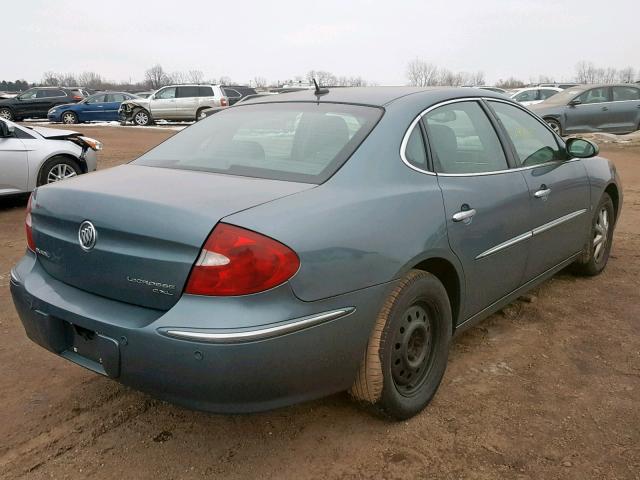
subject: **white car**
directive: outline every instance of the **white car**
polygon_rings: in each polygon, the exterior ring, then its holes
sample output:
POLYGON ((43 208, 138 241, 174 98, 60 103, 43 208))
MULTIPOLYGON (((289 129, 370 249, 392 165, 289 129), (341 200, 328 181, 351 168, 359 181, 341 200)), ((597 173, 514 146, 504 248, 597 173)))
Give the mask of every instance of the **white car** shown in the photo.
POLYGON ((535 105, 564 90, 562 88, 554 87, 528 87, 526 88, 522 88, 511 91, 509 96, 516 101, 525 106, 535 105))
POLYGON ((82 136, 79 132, 41 127, 25 127, 0 118, 0 196, 29 192, 40 186, 94 171, 97 165, 96 152, 102 148, 102 144, 97 140, 82 136))
POLYGON ((229 101, 225 93, 220 85, 175 85, 161 88, 147 98, 136 98, 122 102, 119 111, 119 116, 122 123, 130 121, 139 126, 146 126, 157 120, 184 121, 192 121, 204 118, 204 111, 210 108, 229 106, 229 101))

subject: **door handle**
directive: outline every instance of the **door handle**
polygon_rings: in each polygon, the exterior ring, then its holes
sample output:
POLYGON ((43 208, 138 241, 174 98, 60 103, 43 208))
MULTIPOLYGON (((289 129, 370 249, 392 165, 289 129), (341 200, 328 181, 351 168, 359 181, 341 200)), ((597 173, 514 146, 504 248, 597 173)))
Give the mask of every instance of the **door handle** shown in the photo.
POLYGON ((534 197, 537 198, 542 199, 546 199, 550 195, 551 191, 551 189, 546 186, 545 184, 541 185, 539 190, 534 193, 534 197))
POLYGON ((463 221, 467 224, 476 213, 476 209, 465 209, 453 214, 452 219, 455 222, 459 222, 463 221))
POLYGON ((604 106, 606 107, 602 107, 602 111, 608 111, 608 107, 604 106))

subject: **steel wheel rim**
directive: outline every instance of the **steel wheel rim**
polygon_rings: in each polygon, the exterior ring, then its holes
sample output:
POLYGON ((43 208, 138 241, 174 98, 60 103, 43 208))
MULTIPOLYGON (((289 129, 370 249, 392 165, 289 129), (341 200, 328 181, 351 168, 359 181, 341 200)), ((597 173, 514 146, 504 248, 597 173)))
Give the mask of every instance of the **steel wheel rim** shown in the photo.
POLYGON ((77 172, 68 164, 58 164, 53 166, 49 172, 47 178, 47 184, 53 183, 62 180, 70 178, 77 176, 77 172))
POLYGON ((62 118, 63 119, 63 123, 68 124, 74 124, 75 122, 75 118, 74 114, 70 113, 65 113, 62 118))
POLYGON ((141 112, 140 112, 135 115, 136 123, 143 125, 146 125, 148 122, 148 117, 145 113, 141 112))
POLYGON ((424 382, 432 362, 434 338, 434 328, 429 309, 423 303, 416 303, 409 307, 402 316, 402 320, 394 333, 391 358, 391 368, 392 378, 398 392, 405 396, 411 396, 415 394, 424 382))
POLYGON ((10 111, 7 109, 3 109, 1 110, 0 111, 0 118, 2 118, 6 120, 11 120, 12 116, 10 111))
POLYGON ((602 207, 596 219, 593 243, 594 258, 597 263, 601 262, 606 251, 606 246, 608 241, 609 231, 609 214, 607 208, 602 207))

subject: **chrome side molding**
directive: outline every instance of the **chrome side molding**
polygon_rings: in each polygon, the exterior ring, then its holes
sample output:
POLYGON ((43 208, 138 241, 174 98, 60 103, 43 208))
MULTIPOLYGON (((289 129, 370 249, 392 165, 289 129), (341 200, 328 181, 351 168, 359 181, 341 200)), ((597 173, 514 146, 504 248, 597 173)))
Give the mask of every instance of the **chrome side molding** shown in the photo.
POLYGON ((230 332, 225 330, 190 330, 174 328, 163 328, 159 330, 160 333, 175 338, 199 342, 221 344, 243 343, 267 339, 306 329, 333 320, 346 316, 355 311, 355 307, 346 307, 340 309, 334 310, 296 319, 287 323, 282 323, 274 326, 230 332))
POLYGON ((522 241, 526 240, 560 225, 577 217, 587 212, 587 209, 582 209, 563 216, 542 225, 522 234, 512 238, 485 251, 474 258, 477 260, 498 252, 522 241))

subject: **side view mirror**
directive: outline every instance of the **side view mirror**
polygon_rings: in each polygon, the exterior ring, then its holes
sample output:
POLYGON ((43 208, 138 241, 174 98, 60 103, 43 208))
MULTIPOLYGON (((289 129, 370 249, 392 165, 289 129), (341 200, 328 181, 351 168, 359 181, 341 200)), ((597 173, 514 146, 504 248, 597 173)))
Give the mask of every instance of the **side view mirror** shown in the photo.
POLYGON ((577 99, 572 99, 568 104, 568 105, 573 106, 579 105, 583 102, 581 100, 577 99))
POLYGON ((13 125, 9 125, 6 123, 2 121, 0 121, 0 138, 5 138, 14 136, 15 128, 13 125))
POLYGON ((588 140, 580 138, 569 138, 566 143, 566 147, 567 151, 572 158, 590 158, 599 154, 599 147, 594 143, 588 140))

